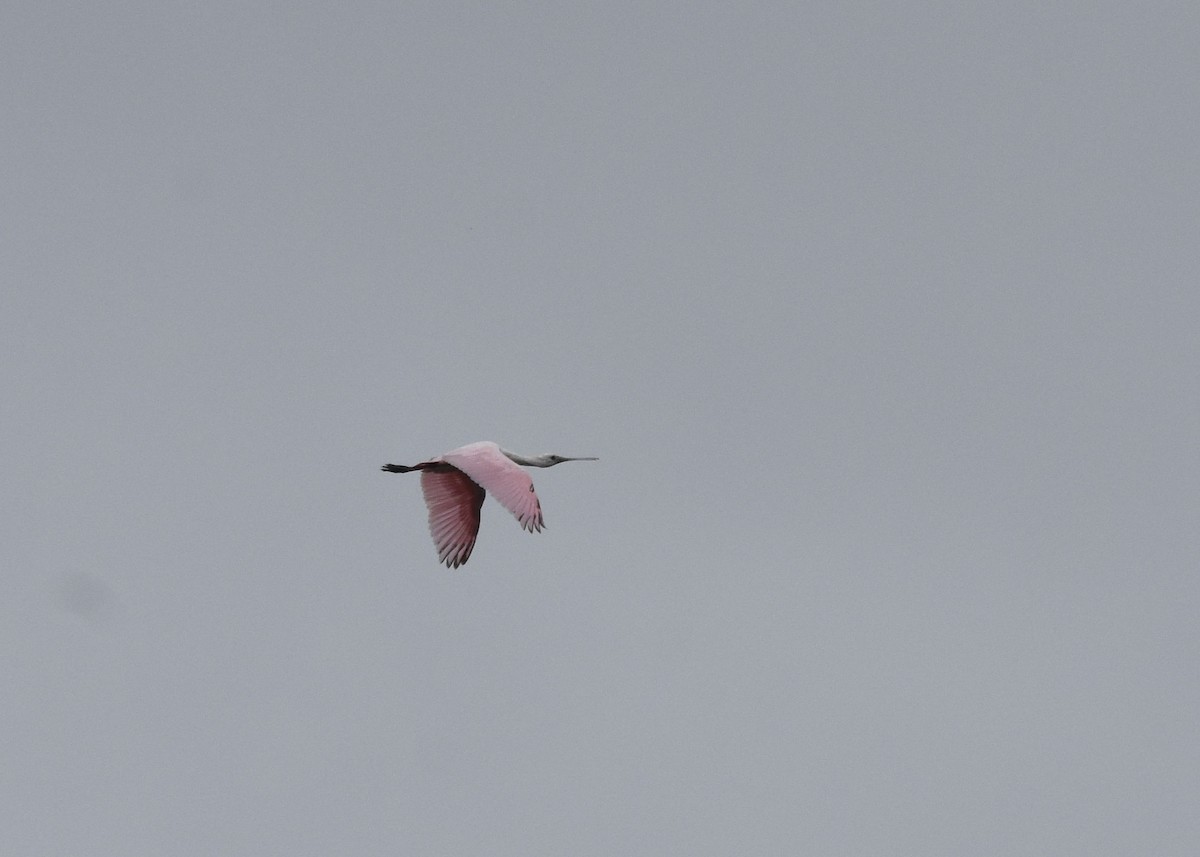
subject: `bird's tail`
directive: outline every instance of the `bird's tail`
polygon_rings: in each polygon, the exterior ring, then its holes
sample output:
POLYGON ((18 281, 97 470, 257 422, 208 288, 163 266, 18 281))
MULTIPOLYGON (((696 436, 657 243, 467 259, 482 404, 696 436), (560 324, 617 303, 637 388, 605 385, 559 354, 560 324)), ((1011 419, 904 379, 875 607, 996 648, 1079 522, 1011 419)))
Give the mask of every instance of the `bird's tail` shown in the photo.
POLYGON ((382 466, 383 471, 398 473, 404 473, 419 469, 420 469, 419 465, 411 467, 407 466, 392 464, 389 463, 382 466))

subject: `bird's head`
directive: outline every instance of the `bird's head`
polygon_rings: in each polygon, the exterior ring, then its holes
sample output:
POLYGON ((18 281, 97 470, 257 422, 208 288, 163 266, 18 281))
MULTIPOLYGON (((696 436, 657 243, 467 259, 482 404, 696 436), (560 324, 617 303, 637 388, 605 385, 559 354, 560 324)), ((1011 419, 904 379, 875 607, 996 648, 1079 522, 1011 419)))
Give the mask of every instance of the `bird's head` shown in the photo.
POLYGON ((594 461, 599 459, 596 457, 569 457, 556 454, 549 454, 539 457, 545 460, 546 464, 541 465, 547 467, 568 461, 594 461))
POLYGON ((594 457, 570 457, 553 454, 545 454, 533 456, 525 456, 501 449, 502 454, 519 465, 533 467, 550 467, 566 461, 591 460, 599 460, 594 457))

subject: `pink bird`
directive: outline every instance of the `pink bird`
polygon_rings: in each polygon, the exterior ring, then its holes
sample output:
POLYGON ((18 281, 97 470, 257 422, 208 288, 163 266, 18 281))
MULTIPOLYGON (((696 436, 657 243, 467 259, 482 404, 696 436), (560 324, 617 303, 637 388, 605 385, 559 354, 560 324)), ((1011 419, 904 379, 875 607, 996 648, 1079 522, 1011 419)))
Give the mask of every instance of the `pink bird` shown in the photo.
POLYGON ((480 524, 480 510, 487 490, 514 515, 524 530, 540 532, 544 525, 540 504, 530 476, 518 466, 549 467, 566 461, 599 460, 594 457, 574 458, 551 454, 528 457, 510 452, 491 442, 479 442, 464 446, 427 461, 411 466, 388 464, 381 466, 384 471, 400 473, 420 470, 422 490, 429 513, 429 528, 441 561, 449 568, 456 568, 466 563, 474 547, 480 524))

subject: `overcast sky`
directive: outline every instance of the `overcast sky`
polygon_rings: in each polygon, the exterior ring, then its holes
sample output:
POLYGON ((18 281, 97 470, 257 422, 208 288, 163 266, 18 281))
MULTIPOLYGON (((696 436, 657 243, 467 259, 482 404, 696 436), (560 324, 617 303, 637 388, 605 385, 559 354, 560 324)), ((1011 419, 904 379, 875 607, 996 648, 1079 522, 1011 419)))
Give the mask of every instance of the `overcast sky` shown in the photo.
POLYGON ((1200 13, 1194 3, 820 4, 784 3, 10 3, 0 10, 0 498, 0 852, 16 855, 915 855, 1193 855, 1200 834, 1200 13), (531 536, 491 500, 471 562, 455 572, 438 566, 416 477, 381 473, 481 439, 521 452, 600 456, 534 474, 549 528, 531 536))

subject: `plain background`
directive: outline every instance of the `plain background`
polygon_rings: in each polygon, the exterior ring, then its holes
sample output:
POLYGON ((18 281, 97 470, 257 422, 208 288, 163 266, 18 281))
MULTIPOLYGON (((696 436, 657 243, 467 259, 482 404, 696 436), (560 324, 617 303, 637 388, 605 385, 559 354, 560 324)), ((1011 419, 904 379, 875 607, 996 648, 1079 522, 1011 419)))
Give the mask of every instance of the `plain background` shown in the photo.
POLYGON ((0 852, 29 855, 627 854, 1186 855, 1200 843, 1200 166, 1200 13, 1194 3, 503 3, 12 3, 0 11, 0 480, 0 852), (474 557, 456 573, 437 566, 417 479, 378 471, 486 438, 520 452, 600 456, 535 474, 549 529, 530 537, 490 500, 474 557))

